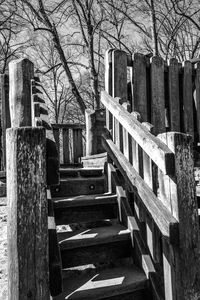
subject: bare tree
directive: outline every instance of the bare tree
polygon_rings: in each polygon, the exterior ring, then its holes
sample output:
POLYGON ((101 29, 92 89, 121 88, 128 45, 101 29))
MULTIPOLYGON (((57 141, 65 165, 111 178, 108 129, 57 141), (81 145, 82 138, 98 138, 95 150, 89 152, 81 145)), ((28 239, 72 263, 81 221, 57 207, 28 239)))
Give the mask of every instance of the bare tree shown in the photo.
MULTIPOLYGON (((60 9, 62 3, 66 1, 61 1, 63 2, 55 5, 52 10, 52 6, 45 6, 42 0, 33 1, 21 0, 22 8, 25 12, 26 16, 25 16, 30 23, 33 27, 34 31, 44 31, 49 33, 51 37, 58 54, 59 54, 60 61, 68 79, 69 84, 71 88, 72 93, 76 100, 79 105, 81 112, 84 114, 86 107, 85 103, 81 96, 77 87, 64 51, 62 45, 61 40, 61 36, 60 36, 55 23, 53 19, 53 12, 57 12, 59 6, 60 9), (28 17, 30 12, 32 14, 32 18, 28 17)), ((61 23, 61 20, 57 21, 61 23)))

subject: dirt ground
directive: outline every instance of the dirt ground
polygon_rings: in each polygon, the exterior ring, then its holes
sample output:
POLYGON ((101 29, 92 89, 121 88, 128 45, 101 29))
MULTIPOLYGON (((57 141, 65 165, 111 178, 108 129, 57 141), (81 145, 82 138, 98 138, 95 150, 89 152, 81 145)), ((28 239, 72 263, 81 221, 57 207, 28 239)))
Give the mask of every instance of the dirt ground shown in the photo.
POLYGON ((0 300, 7 300, 7 213, 6 198, 0 198, 0 300))

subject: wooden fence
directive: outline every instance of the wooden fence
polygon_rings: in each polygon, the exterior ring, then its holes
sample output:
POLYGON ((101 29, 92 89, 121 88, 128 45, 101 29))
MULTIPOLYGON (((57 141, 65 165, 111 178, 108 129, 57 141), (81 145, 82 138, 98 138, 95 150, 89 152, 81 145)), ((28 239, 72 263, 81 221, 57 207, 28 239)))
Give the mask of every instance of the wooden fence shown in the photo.
POLYGON ((162 134, 156 137, 149 132, 150 123, 140 123, 134 114, 127 111, 116 99, 111 97, 107 93, 102 93, 101 101, 105 106, 112 116, 113 127, 112 135, 104 135, 104 145, 109 157, 109 161, 114 163, 118 168, 124 178, 128 190, 132 192, 132 196, 131 203, 137 223, 138 230, 134 229, 133 233, 136 246, 136 253, 138 261, 143 268, 150 280, 154 295, 154 299, 181 300, 196 299, 200 296, 200 263, 199 250, 200 250, 198 209, 195 192, 195 185, 193 169, 192 137, 186 134, 170 132, 162 134), (155 273, 150 275, 149 264, 154 266, 155 273), (151 263, 146 261, 144 257, 148 253, 151 263), (134 230, 139 231, 140 236, 135 235, 134 230), (145 245, 142 251, 141 244, 145 245))
MULTIPOLYGON (((171 60, 169 66, 165 65, 161 58, 155 57, 150 61, 145 56, 136 54, 133 61, 124 52, 117 50, 109 50, 106 54, 105 64, 106 68, 106 79, 105 83, 106 91, 101 93, 101 101, 106 109, 106 126, 108 131, 103 138, 103 143, 108 155, 109 167, 114 164, 124 179, 124 187, 137 224, 130 224, 133 237, 136 261, 144 270, 150 281, 153 293, 153 299, 180 300, 198 299, 200 295, 200 250, 199 219, 194 176, 193 137, 198 144, 199 135, 197 111, 198 113, 198 103, 195 108, 193 96, 194 86, 196 90, 196 103, 200 101, 199 96, 199 64, 196 69, 189 61, 182 66, 175 60, 171 60), (127 66, 129 67, 131 83, 127 83, 127 66), (172 130, 180 132, 170 132, 172 130)), ((112 179, 108 172, 108 186, 112 186, 112 179)), ((131 212, 127 218, 127 225, 131 219, 131 212)))
POLYGON ((171 131, 176 131, 186 133, 192 135, 196 144, 199 142, 200 136, 200 62, 194 63, 187 61, 180 63, 173 58, 166 62, 160 57, 152 57, 151 59, 142 54, 136 53, 131 57, 124 52, 119 50, 109 49, 106 54, 105 64, 106 72, 106 91, 114 97, 119 97, 122 99, 128 100, 131 107, 131 111, 139 112, 143 122, 148 122, 153 124, 155 134, 171 131), (128 89, 126 87, 128 83, 128 89))
POLYGON ((80 163, 80 160, 83 155, 84 151, 84 144, 85 146, 83 131, 85 130, 85 126, 84 125, 76 124, 51 124, 53 131, 56 143, 60 157, 60 163, 65 165, 76 164, 80 163))

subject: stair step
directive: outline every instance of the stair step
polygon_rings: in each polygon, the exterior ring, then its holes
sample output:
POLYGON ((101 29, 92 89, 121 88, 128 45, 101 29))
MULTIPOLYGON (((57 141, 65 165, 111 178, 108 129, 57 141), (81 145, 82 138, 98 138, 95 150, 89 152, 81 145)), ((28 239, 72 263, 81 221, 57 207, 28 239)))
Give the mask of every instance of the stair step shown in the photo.
POLYGON ((68 232, 58 233, 58 237, 61 251, 62 263, 63 268, 65 268, 87 264, 114 261, 119 258, 126 257, 130 256, 131 252, 131 247, 130 232, 124 227, 118 224, 114 226, 99 227, 85 230, 81 230, 73 232, 68 232))
POLYGON ((60 168, 60 176, 61 178, 68 177, 101 177, 103 173, 103 169, 101 168, 60 168))
POLYGON ((78 206, 98 205, 107 204, 113 204, 117 203, 117 195, 115 194, 108 193, 104 193, 102 194, 87 195, 83 195, 68 197, 61 197, 53 198, 54 204, 54 208, 62 208, 78 206))
POLYGON ((117 217, 117 200, 116 195, 105 193, 106 194, 85 195, 70 197, 64 197, 54 198, 54 211, 56 223, 58 225, 84 222, 95 221, 105 219, 112 219, 117 217))
POLYGON ((66 299, 75 300, 98 300, 102 299, 129 300, 127 299, 136 300, 147 300, 148 298, 146 293, 148 285, 148 281, 143 271, 133 265, 126 267, 121 267, 106 269, 100 271, 95 274, 85 274, 76 278, 75 281, 73 277, 64 279, 64 292, 53 300, 62 300, 66 299))
POLYGON ((107 153, 105 152, 106 153, 95 154, 97 155, 86 156, 81 158, 81 161, 83 165, 83 167, 94 168, 103 168, 105 163, 107 160, 107 153))
POLYGON ((102 177, 86 177, 64 178, 66 179, 61 178, 60 182, 60 186, 52 187, 51 190, 52 197, 59 197, 66 196, 64 197, 71 196, 80 195, 89 194, 87 195, 104 193, 104 176, 100 176, 102 177))
POLYGON ((77 230, 74 232, 59 232, 58 234, 58 238, 61 250, 73 249, 74 248, 87 247, 95 245, 110 243, 124 240, 128 240, 130 237, 130 230, 125 227, 119 224, 115 225, 88 229, 77 230))

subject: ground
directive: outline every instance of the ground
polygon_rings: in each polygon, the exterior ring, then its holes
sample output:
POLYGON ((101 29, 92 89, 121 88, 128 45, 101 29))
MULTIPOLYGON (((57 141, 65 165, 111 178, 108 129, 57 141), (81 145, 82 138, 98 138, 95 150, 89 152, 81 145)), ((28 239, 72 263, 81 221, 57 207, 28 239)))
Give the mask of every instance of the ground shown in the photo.
POLYGON ((0 198, 0 300, 7 300, 7 213, 6 198, 0 198))

